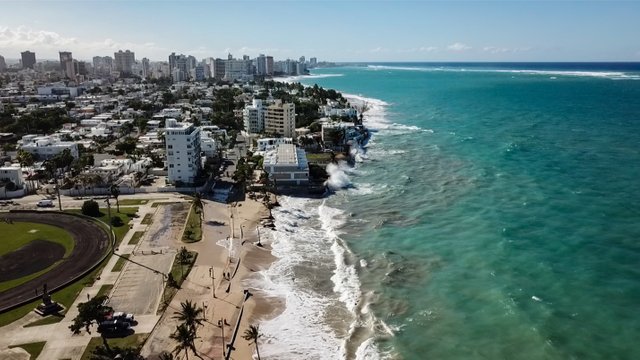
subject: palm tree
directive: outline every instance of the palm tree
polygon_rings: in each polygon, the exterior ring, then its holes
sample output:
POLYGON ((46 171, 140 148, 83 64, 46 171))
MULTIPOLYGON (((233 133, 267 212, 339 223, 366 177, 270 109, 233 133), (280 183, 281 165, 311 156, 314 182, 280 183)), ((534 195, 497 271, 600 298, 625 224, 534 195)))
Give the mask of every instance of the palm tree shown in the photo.
POLYGON ((176 327, 176 331, 170 335, 170 338, 178 343, 173 352, 177 355, 181 352, 184 352, 187 360, 188 360, 188 353, 190 349, 195 355, 196 353, 194 342, 196 338, 195 333, 191 331, 186 323, 183 323, 176 327))
POLYGON ((163 352, 159 355, 159 359, 162 360, 175 360, 175 358, 173 354, 168 352, 163 352))
POLYGON ((245 340, 250 341, 249 345, 254 344, 255 344, 257 357, 258 357, 258 360, 260 360, 259 348, 257 343, 258 339, 258 338, 262 336, 259 331, 259 325, 250 325, 248 329, 245 330, 243 337, 245 340))
POLYGON ((115 198, 117 206, 117 210, 118 214, 120 212, 119 207, 119 203, 118 198, 120 194, 120 192, 119 187, 115 184, 111 184, 111 185, 109 188, 111 195, 115 198))
POLYGON ((186 264, 190 261, 191 257, 191 256, 188 250, 183 246, 180 250, 177 255, 178 261, 180 262, 181 266, 181 276, 184 277, 183 270, 184 272, 184 264, 186 264))
POLYGON ((202 194, 197 192, 195 193, 194 194, 193 205, 197 213, 201 214, 200 215, 201 220, 204 218, 203 209, 204 204, 202 198, 202 194))
POLYGON ((187 301, 181 303, 181 310, 174 313, 173 319, 183 321, 184 325, 186 325, 190 331, 193 331, 194 338, 195 337, 197 326, 202 325, 204 320, 203 316, 204 310, 193 303, 189 300, 185 300, 187 301))

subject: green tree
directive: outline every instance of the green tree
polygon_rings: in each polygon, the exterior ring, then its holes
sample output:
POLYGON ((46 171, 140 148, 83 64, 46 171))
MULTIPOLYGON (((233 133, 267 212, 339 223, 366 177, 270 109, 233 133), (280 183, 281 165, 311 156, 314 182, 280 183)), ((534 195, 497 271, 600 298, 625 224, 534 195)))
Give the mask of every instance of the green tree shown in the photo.
MULTIPOLYGON (((108 297, 104 295, 100 296, 97 296, 86 302, 78 304, 78 314, 72 321, 72 323, 69 328, 73 334, 80 334, 83 328, 85 329, 87 333, 90 333, 90 327, 92 323, 99 323, 103 320, 105 315, 113 310, 112 308, 104 305, 104 304, 108 297)), ((105 348, 110 351, 110 349, 106 337, 102 334, 103 343, 105 348)))
POLYGON ((199 214, 201 221, 204 217, 203 211, 204 205, 204 204, 201 193, 196 192, 193 196, 194 197, 193 202, 194 210, 199 214))
POLYGON ((93 217, 98 217, 100 216, 100 212, 99 205, 96 201, 92 200, 85 200, 82 206, 82 214, 93 217))
POLYGON ((178 260, 181 265, 181 274, 184 279, 184 265, 189 263, 191 260, 191 256, 188 250, 183 245, 177 255, 178 260))
POLYGON ((243 337, 245 340, 250 341, 249 345, 254 344, 255 344, 256 352, 258 359, 259 360, 260 360, 260 357, 258 343, 258 338, 262 336, 262 335, 259 331, 259 326, 257 325, 250 325, 248 329, 245 330, 243 337))
POLYGON ((188 354, 190 350, 195 354, 197 354, 194 343, 196 338, 195 333, 191 331, 187 324, 183 323, 176 327, 176 331, 170 335, 170 338, 178 343, 173 352, 177 355, 183 351, 187 360, 188 360, 188 354))
POLYGON ((119 206, 119 202, 118 198, 120 194, 120 190, 118 186, 115 184, 111 184, 111 187, 110 185, 109 189, 112 197, 113 196, 115 198, 117 207, 117 212, 119 213, 120 211, 119 206))
POLYGON ((193 303, 189 300, 184 301, 186 302, 181 302, 181 309, 174 313, 173 319, 181 321, 186 325, 189 330, 193 332, 194 338, 197 331, 197 327, 202 325, 204 320, 205 320, 203 316, 204 312, 203 308, 199 307, 193 303))

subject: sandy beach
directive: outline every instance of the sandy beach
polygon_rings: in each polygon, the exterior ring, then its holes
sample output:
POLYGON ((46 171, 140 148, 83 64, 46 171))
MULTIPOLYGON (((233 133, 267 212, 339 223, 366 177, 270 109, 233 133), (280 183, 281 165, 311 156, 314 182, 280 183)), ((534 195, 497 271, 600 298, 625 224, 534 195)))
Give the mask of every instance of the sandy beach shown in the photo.
POLYGON ((198 330, 196 345, 199 355, 206 359, 224 359, 225 344, 230 344, 236 334, 231 359, 251 359, 255 351, 255 347, 241 337, 250 325, 257 325, 260 319, 271 318, 283 304, 277 301, 264 299, 261 295, 246 287, 246 280, 252 273, 269 267, 275 259, 271 254, 268 246, 258 247, 258 231, 266 232, 271 230, 264 228, 257 229, 261 221, 268 218, 269 212, 261 201, 248 199, 242 202, 227 204, 204 200, 203 240, 197 243, 185 244, 176 239, 175 247, 186 246, 189 250, 198 252, 198 257, 192 270, 180 289, 171 302, 143 349, 143 355, 153 357, 163 351, 171 351, 176 345, 169 337, 179 323, 171 318, 180 307, 180 303, 189 300, 204 308, 206 321, 198 330))

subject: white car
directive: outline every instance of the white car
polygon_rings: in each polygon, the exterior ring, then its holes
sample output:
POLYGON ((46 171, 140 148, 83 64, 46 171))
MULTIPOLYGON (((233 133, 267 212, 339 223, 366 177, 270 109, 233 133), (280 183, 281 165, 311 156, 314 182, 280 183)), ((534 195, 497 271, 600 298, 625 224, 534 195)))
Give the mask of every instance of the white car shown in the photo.
POLYGON ((122 312, 114 312, 112 316, 112 319, 115 320, 120 320, 125 321, 131 324, 135 322, 135 319, 133 314, 122 312))

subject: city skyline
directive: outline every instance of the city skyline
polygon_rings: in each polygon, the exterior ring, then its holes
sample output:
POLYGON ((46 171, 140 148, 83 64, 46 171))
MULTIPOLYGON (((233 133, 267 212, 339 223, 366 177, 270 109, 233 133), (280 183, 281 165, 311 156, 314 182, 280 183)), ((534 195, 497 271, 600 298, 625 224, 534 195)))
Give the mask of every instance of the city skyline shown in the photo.
POLYGON ((71 51, 78 60, 89 60, 94 56, 111 56, 119 50, 130 50, 136 53, 136 61, 146 57, 153 61, 166 61, 171 52, 189 54, 198 58, 234 56, 268 54, 280 59, 315 56, 319 59, 342 62, 359 61, 640 61, 640 46, 632 37, 640 31, 640 22, 636 22, 640 9, 640 2, 507 2, 401 2, 379 1, 317 2, 313 1, 224 2, 220 1, 184 3, 141 1, 131 3, 115 2, 3 2, 3 12, 12 15, 0 21, 0 54, 9 59, 17 59, 26 49, 35 52, 38 60, 55 60, 59 51, 71 51))

